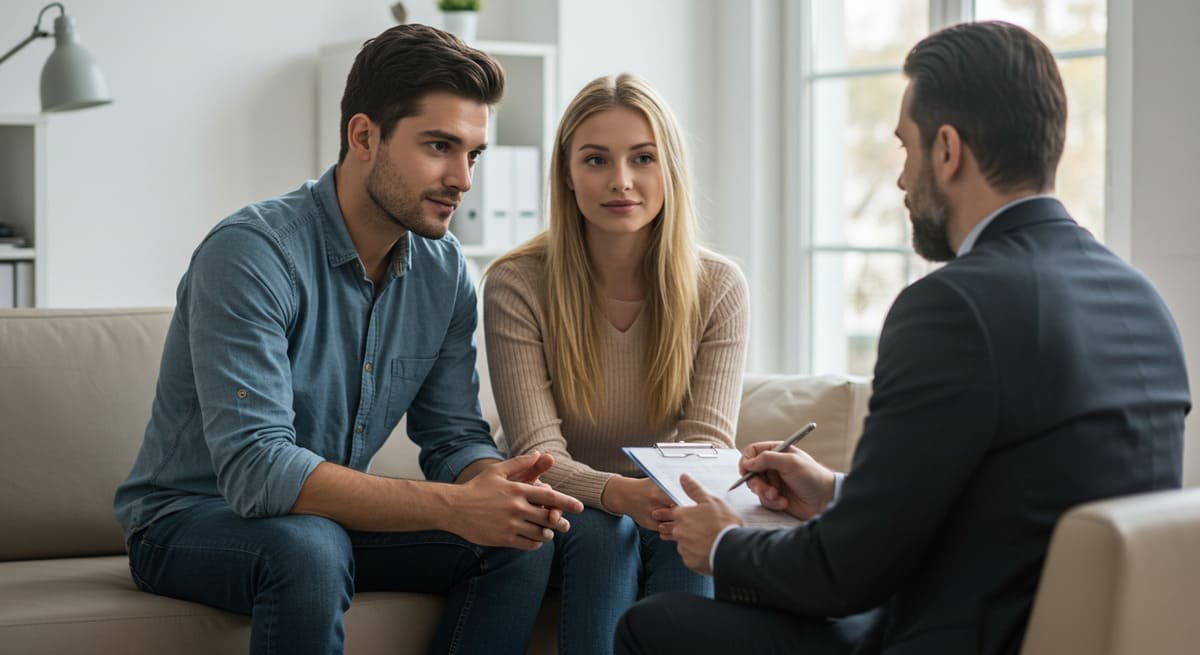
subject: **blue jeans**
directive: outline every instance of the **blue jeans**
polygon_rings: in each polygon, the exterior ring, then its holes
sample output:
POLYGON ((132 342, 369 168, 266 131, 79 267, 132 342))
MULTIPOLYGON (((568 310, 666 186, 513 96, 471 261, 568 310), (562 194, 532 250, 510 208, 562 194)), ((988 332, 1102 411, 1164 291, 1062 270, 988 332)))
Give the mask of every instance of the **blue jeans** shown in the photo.
POLYGON ((686 568, 673 543, 661 540, 657 532, 642 528, 627 516, 614 516, 598 509, 586 508, 583 513, 569 515, 571 527, 567 533, 556 535, 551 585, 560 588, 559 654, 564 655, 592 653, 612 654, 616 626, 621 615, 638 600, 640 588, 643 596, 669 591, 689 592, 698 596, 713 597, 712 579, 686 568))
POLYGON ((446 595, 446 607, 428 650, 437 653, 525 653, 549 575, 553 548, 548 544, 534 552, 482 547, 445 532, 375 533, 347 531, 331 520, 313 516, 294 515, 261 519, 241 519, 220 499, 165 516, 134 536, 130 548, 130 566, 135 583, 144 591, 196 602, 252 616, 250 653, 259 654, 342 653, 344 640, 343 617, 356 591, 407 591, 446 595))

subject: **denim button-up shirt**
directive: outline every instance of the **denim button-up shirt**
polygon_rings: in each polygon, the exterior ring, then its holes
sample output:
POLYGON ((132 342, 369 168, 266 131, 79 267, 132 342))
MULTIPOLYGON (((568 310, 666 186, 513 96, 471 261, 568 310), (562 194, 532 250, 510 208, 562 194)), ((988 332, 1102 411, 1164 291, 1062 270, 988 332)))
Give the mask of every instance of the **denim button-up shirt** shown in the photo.
POLYGON ((177 306, 167 335, 151 417, 133 470, 116 493, 115 516, 128 538, 163 515, 218 497, 245 518, 288 514, 306 478, 322 460, 363 471, 405 413, 409 435, 421 448, 420 465, 428 480, 451 481, 470 463, 482 458, 500 458, 480 411, 473 335, 477 321, 476 295, 455 237, 431 240, 409 233, 394 248, 385 286, 377 296, 361 265, 342 218, 332 169, 289 194, 245 207, 217 225, 197 248, 177 290, 177 306))

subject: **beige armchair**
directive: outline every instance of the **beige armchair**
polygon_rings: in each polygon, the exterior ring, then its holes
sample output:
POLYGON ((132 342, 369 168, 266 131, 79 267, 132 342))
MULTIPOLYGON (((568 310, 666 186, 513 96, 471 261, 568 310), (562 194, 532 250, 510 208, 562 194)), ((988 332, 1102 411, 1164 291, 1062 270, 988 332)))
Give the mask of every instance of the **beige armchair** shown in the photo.
POLYGON ((1059 655, 1073 653, 1093 655, 1164 655, 1200 653, 1200 489, 1187 489, 1119 498, 1082 505, 1064 515, 1056 526, 1021 654, 1025 655, 1059 655))

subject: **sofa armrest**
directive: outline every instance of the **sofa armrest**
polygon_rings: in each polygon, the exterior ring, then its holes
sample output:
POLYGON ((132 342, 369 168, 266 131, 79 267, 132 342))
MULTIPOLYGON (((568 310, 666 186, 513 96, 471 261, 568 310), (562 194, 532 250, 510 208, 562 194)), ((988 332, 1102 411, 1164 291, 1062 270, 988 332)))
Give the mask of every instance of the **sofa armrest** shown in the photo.
POLYGON ((1200 488, 1135 495, 1082 505, 1066 513, 1056 525, 1021 653, 1035 655, 1070 652, 1112 655, 1192 653, 1200 639, 1200 623, 1195 616, 1197 592, 1200 587, 1200 488))

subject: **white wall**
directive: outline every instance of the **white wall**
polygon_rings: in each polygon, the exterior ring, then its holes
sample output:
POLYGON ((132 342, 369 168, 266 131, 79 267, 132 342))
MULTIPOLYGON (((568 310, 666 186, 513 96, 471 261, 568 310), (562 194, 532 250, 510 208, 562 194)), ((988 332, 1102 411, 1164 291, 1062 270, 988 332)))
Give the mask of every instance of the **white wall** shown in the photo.
MULTIPOLYGON (((1200 150, 1200 80, 1194 69, 1200 58, 1200 41, 1195 38, 1200 25, 1200 3, 1177 1, 1172 2, 1128 2, 1129 21, 1116 24, 1110 20, 1110 29, 1119 29, 1132 36, 1131 149, 1128 193, 1131 261, 1154 281, 1173 313, 1182 335, 1194 401, 1200 388, 1200 297, 1195 286, 1200 277, 1200 201, 1196 196, 1200 173, 1196 163, 1200 150)), ((1189 416, 1185 452, 1185 482, 1193 486, 1200 484, 1200 408, 1189 416)))
MULTIPOLYGON (((393 24, 386 0, 207 0, 203 2, 160 2, 152 0, 67 0, 82 43, 103 67, 115 101, 111 106, 48 116, 48 305, 55 306, 173 305, 176 285, 197 242, 214 223, 242 204, 292 189, 320 168, 315 160, 315 56, 320 45, 371 36, 393 24)), ((39 111, 38 84, 41 68, 53 47, 53 39, 40 39, 0 66, 0 113, 33 113, 39 111)), ((0 47, 6 49, 28 35, 44 0, 5 0, 0 9, 0 47)), ((436 24, 434 0, 407 0, 411 17, 436 24)))
POLYGON ((777 283, 784 256, 784 241, 779 232, 783 183, 779 149, 782 143, 780 42, 782 6, 779 0, 611 0, 591 3, 569 0, 559 3, 558 45, 560 53, 560 106, 564 108, 580 87, 599 75, 632 71, 647 79, 664 96, 681 123, 687 138, 703 238, 708 245, 738 261, 750 281, 752 316, 747 368, 758 371, 778 370, 780 349, 796 339, 782 324, 777 283))
POLYGON ((631 72, 647 79, 664 98, 682 125, 685 132, 702 217, 708 222, 713 214, 715 177, 719 168, 714 161, 715 131, 713 106, 717 91, 714 84, 715 46, 713 42, 715 12, 720 0, 616 0, 594 1, 562 0, 558 7, 559 86, 560 110, 565 107, 583 85, 601 75, 631 72))
MULTIPOLYGON (((372 36, 392 24, 387 0, 270 0, 181 3, 146 0, 78 0, 66 3, 82 41, 104 69, 116 103, 110 106, 48 117, 48 306, 116 306, 173 304, 174 289, 198 240, 217 221, 243 204, 294 188, 330 162, 316 162, 316 51, 323 45, 372 36)), ((718 167, 714 163, 714 13, 718 0, 608 1, 496 0, 483 9, 481 38, 529 38, 559 43, 561 50, 559 93, 562 107, 583 84, 601 74, 632 70, 650 79, 672 105, 689 136, 702 215, 711 223, 718 167)), ((0 113, 38 112, 38 78, 53 41, 43 38, 0 67, 0 113)), ((6 0, 0 10, 0 42, 15 44, 29 32, 43 0, 6 0)), ((439 24, 434 0, 407 0, 410 21, 439 24)))
MULTIPOLYGON (((320 167, 315 159, 315 54, 320 45, 370 36, 391 25, 386 0, 213 0, 197 3, 154 2, 150 0, 76 0, 68 4, 82 39, 106 71, 116 102, 109 107, 49 116, 49 301, 52 306, 172 305, 175 286, 198 239, 220 218, 245 203, 291 189, 320 167)), ((780 191, 789 184, 778 168, 781 119, 774 87, 782 74, 777 65, 780 0, 608 0, 492 0, 492 12, 507 12, 504 20, 485 16, 480 35, 500 39, 515 24, 532 33, 514 35, 557 43, 560 49, 560 105, 596 75, 629 70, 648 78, 672 105, 689 136, 706 237, 714 247, 739 259, 750 280, 754 315, 749 366, 771 371, 792 328, 778 320, 779 284, 788 262, 778 216, 780 191), (516 19, 537 11, 538 20, 516 19)), ((1200 56, 1200 3, 1111 1, 1112 57, 1128 57, 1127 91, 1115 99, 1126 107, 1128 134, 1110 136, 1115 153, 1124 141, 1128 156, 1114 161, 1114 196, 1128 220, 1114 232, 1121 252, 1155 281, 1177 318, 1194 381, 1200 371, 1200 299, 1192 287, 1200 275, 1200 203, 1195 198, 1198 176, 1200 81, 1193 69, 1200 56)), ((37 80, 52 44, 41 39, 0 67, 0 114, 37 111, 37 80)), ((0 8, 0 48, 24 38, 43 1, 6 0, 0 8)), ((1200 419, 1190 420, 1186 478, 1200 485, 1200 419)), ((434 0, 408 0, 410 15, 415 21, 437 23, 434 0)))

